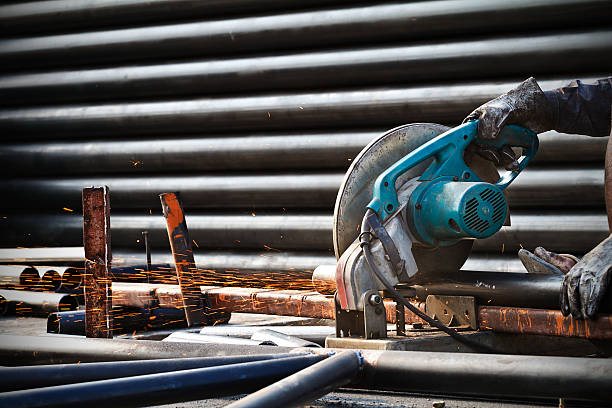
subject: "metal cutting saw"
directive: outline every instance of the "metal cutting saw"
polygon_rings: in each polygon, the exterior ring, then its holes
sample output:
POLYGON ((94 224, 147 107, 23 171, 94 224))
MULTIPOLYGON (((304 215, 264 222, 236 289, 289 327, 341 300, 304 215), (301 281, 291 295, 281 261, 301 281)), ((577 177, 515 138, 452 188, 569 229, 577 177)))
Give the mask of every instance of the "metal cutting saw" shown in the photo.
POLYGON ((477 140, 477 120, 451 129, 443 125, 423 123, 404 125, 388 131, 363 149, 354 161, 345 176, 337 197, 334 213, 333 241, 336 258, 336 315, 337 337, 386 338, 386 322, 381 293, 386 292, 396 298, 401 295, 395 288, 439 278, 450 278, 458 272, 470 254, 475 239, 486 238, 497 232, 509 219, 507 202, 504 191, 528 164, 538 150, 538 136, 529 129, 514 125, 506 126, 496 140, 477 140), (473 153, 476 143, 479 148, 494 149, 520 148, 520 155, 513 168, 500 176, 493 162, 473 153))

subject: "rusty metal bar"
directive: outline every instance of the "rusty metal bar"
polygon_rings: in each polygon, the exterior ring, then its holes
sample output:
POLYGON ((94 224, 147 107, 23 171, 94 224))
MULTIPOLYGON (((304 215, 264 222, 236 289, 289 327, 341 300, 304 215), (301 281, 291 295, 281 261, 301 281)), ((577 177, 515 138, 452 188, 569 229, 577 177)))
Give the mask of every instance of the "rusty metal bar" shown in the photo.
POLYGON ((110 271, 112 258, 110 236, 110 210, 109 191, 108 186, 96 187, 84 188, 82 193, 83 221, 83 242, 85 254, 85 265, 84 284, 86 315, 86 336, 97 338, 112 338, 111 289, 110 271))
POLYGON ((481 330, 490 330, 498 332, 547 335, 593 339, 612 339, 612 315, 600 315, 594 320, 576 320, 571 316, 564 317, 560 311, 554 310, 519 308, 487 306, 481 306, 478 312, 479 325, 481 330))
POLYGON ((197 277, 197 272, 190 239, 184 215, 181 201, 178 193, 166 193, 160 195, 161 202, 164 216, 166 220, 167 230, 176 267, 176 271, 181 291, 185 312, 187 322, 189 327, 201 324, 203 317, 203 305, 201 293, 199 288, 195 282, 197 277))

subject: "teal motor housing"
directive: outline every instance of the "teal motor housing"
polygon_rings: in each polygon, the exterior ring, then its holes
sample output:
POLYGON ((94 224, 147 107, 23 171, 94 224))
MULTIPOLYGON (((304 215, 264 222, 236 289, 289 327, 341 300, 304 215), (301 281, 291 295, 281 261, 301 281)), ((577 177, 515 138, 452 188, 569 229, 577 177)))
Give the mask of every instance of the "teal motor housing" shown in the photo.
POLYGON ((503 128, 499 137, 493 140, 477 140, 477 144, 485 144, 498 148, 507 146, 523 148, 516 170, 508 171, 495 183, 484 182, 465 163, 463 157, 465 148, 477 138, 477 120, 454 128, 440 135, 416 149, 391 166, 376 179, 373 190, 373 198, 367 207, 376 212, 380 220, 384 221, 400 209, 395 185, 399 176, 423 161, 433 159, 418 181, 418 185, 412 193, 406 208, 407 222, 410 229, 421 243, 433 246, 448 246, 467 238, 485 238, 491 236, 501 228, 507 216, 507 203, 503 192, 527 165, 537 151, 539 142, 536 134, 531 130, 515 125, 510 125, 503 128))
POLYGON ((442 245, 450 245, 463 238, 485 238, 494 234, 502 227, 507 215, 507 203, 503 192, 497 186, 484 182, 456 182, 452 180, 443 179, 423 183, 417 188, 411 198, 407 213, 408 218, 411 229, 421 242, 435 246, 442 245))

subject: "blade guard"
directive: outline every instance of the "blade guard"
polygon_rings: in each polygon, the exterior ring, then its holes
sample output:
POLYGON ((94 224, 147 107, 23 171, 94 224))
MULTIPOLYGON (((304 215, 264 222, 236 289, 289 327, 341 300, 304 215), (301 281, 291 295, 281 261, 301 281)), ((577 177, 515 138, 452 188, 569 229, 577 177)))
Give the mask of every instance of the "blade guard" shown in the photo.
MULTIPOLYGON (((463 154, 467 146, 477 137, 478 121, 472 121, 454 128, 442 134, 421 146, 391 166, 376 179, 373 189, 373 198, 367 206, 379 215, 381 222, 391 215, 399 208, 399 204, 395 185, 398 177, 419 163, 430 158, 434 159, 418 181, 428 181, 443 176, 455 177, 459 181, 467 181, 476 182, 483 181, 464 163, 463 154)), ((518 160, 519 166, 517 170, 505 172, 494 185, 504 191, 528 164, 537 151, 539 143, 537 136, 532 130, 516 125, 509 125, 503 128, 498 138, 491 140, 477 140, 481 144, 486 144, 499 148, 505 145, 523 148, 523 154, 518 160)))

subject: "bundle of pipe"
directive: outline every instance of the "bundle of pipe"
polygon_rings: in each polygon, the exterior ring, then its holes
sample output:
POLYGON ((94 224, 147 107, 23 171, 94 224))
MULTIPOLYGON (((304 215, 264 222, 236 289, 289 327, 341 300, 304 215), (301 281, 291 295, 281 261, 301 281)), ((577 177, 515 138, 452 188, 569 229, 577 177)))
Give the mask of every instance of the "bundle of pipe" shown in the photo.
MULTIPOLYGON (((122 406, 138 406, 183 401, 245 391, 255 385, 270 383, 322 360, 329 355, 329 350, 278 347, 273 350, 278 353, 301 352, 293 357, 277 356, 269 357, 271 347, 246 345, 169 343, 161 342, 95 339, 12 336, 0 336, 0 361, 15 363, 75 362, 126 360, 181 357, 188 353, 194 356, 239 356, 259 354, 265 363, 245 363, 241 366, 219 366, 216 370, 200 369, 172 371, 166 375, 156 374, 137 375, 114 380, 100 380, 66 386, 59 385, 2 394, 1 404, 8 406, 70 406, 118 404, 122 406), (305 349, 314 354, 304 356, 305 349)), ((612 368, 612 362, 604 358, 582 358, 433 352, 360 350, 358 355, 350 350, 340 354, 343 360, 352 353, 353 369, 349 370, 333 364, 322 371, 303 371, 297 377, 290 377, 272 388, 279 391, 276 401, 284 405, 293 405, 306 396, 313 397, 332 384, 343 383, 336 375, 339 371, 354 379, 352 386, 408 392, 500 398, 526 398, 555 399, 555 404, 559 398, 606 402, 612 398, 612 385, 609 373, 612 368), (302 387, 304 375, 311 379, 302 387)), ((92 372, 87 366, 77 369, 72 366, 62 366, 57 369, 46 369, 40 372, 58 373, 64 368, 68 380, 79 370, 90 376, 92 372)), ((136 363, 129 365, 117 365, 116 373, 152 369, 151 364, 136 363)), ((245 400, 270 401, 270 388, 245 400)), ((100 370, 101 378, 109 378, 109 366, 100 370)), ((171 361, 154 371, 165 373, 171 361)), ((23 373, 27 368, 15 368, 16 373, 23 373)))
MULTIPOLYGON (((149 230, 155 257, 168 251, 168 242, 156 195, 164 191, 181 191, 199 267, 216 272, 201 283, 214 284, 214 279, 244 286, 309 284, 311 272, 317 265, 333 263, 331 248, 332 208, 342 176, 357 153, 386 129, 411 121, 456 124, 479 104, 515 86, 522 79, 536 74, 543 88, 552 89, 576 78, 595 78, 612 70, 610 1, 596 0, 490 1, 432 1, 341 5, 324 0, 315 3, 241 0, 216 6, 181 0, 168 9, 168 0, 147 4, 140 0, 96 3, 89 11, 68 0, 0 6, 0 25, 17 37, 0 40, 0 55, 5 56, 0 79, 0 128, 4 135, 0 164, 7 177, 0 182, 0 192, 11 197, 0 225, 0 246, 81 245, 80 189, 87 185, 108 184, 113 196, 113 255, 130 254, 141 246, 141 231, 149 230)), ((521 246, 530 249, 541 244, 551 250, 584 254, 606 235, 602 165, 607 138, 592 138, 549 132, 541 136, 541 149, 532 164, 509 190, 513 226, 475 245, 475 251, 465 268, 475 270, 523 271, 513 255, 521 246)), ((138 261, 114 266, 143 265, 142 255, 138 261)), ((172 258, 164 257, 155 262, 172 264, 172 258)), ((136 271, 123 275, 127 280, 139 275, 136 271)))

